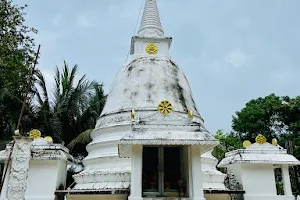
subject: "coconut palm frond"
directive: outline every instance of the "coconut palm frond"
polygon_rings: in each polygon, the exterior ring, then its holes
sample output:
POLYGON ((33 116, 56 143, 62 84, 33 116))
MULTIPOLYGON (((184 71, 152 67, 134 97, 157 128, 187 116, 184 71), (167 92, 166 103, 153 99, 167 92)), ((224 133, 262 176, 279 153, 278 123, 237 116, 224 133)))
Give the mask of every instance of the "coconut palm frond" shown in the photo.
POLYGON ((91 133, 93 129, 89 129, 85 131, 80 134, 67 145, 67 146, 70 150, 71 152, 73 148, 74 148, 76 144, 83 144, 85 145, 91 142, 92 140, 90 136, 90 132, 91 133))
POLYGON ((61 77, 60 72, 58 68, 59 67, 56 67, 55 72, 54 81, 55 79, 55 84, 54 97, 54 101, 56 102, 60 101, 61 87, 61 77))
POLYGON ((35 75, 36 75, 37 79, 36 82, 39 87, 41 90, 41 95, 39 92, 37 96, 38 98, 39 104, 44 106, 45 107, 49 110, 50 108, 48 92, 47 90, 46 83, 45 79, 43 75, 40 71, 37 71, 35 75))

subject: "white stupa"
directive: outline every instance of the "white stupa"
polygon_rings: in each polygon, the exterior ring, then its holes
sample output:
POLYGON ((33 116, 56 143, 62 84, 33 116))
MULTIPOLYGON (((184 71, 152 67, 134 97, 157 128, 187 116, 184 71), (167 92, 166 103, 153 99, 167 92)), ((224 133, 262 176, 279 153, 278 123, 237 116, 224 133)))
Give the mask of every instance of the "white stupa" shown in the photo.
MULTIPOLYGON (((188 81, 183 72, 170 57, 169 51, 172 39, 164 36, 158 12, 156 0, 146 0, 144 11, 138 35, 132 38, 131 45, 131 55, 127 65, 120 69, 112 85, 104 108, 94 130, 91 134, 92 142, 87 145, 88 156, 83 160, 84 170, 74 176, 76 184, 73 190, 82 193, 94 191, 104 191, 110 194, 129 190, 132 186, 132 161, 133 151, 131 146, 142 146, 150 148, 149 153, 158 152, 153 162, 157 162, 157 175, 152 175, 150 186, 143 196, 158 195, 158 191, 165 190, 159 195, 173 195, 175 182, 170 181, 160 182, 155 179, 168 179, 167 175, 160 175, 161 171, 167 171, 166 161, 159 156, 169 151, 177 151, 170 147, 182 146, 178 151, 182 158, 178 159, 181 164, 180 168, 181 172, 188 167, 186 163, 198 161, 187 161, 189 152, 195 150, 188 150, 188 146, 199 146, 199 162, 201 154, 210 150, 219 143, 205 128, 203 120, 196 107, 188 81), (162 149, 169 146, 171 149, 162 149)), ((199 165, 197 169, 200 177, 202 166, 207 181, 202 183, 203 179, 199 180, 207 189, 226 190, 223 182, 225 175, 217 171, 215 166, 217 162, 209 151, 203 158, 204 166, 199 165)), ((186 173, 182 173, 181 178, 187 181, 189 168, 186 173)), ((146 172, 143 172, 143 180, 146 176, 146 172)), ((193 182, 184 184, 191 186, 193 182)))

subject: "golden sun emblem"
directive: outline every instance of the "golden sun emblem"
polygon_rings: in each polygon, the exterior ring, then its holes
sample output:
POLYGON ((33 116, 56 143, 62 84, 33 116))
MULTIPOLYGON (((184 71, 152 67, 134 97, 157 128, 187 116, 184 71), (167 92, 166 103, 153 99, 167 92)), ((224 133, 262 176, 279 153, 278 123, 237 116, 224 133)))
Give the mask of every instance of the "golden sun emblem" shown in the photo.
POLYGON ((255 140, 256 140, 256 143, 261 144, 265 144, 267 142, 266 137, 262 135, 258 135, 255 140))
POLYGON ((157 54, 158 50, 158 48, 154 43, 150 43, 149 45, 148 43, 145 49, 148 54, 157 54))
POLYGON ((171 103, 170 102, 165 100, 165 101, 160 102, 160 104, 158 106, 158 110, 161 114, 166 115, 172 112, 173 111, 173 107, 171 103))
POLYGON ((38 129, 34 129, 29 132, 29 137, 33 138, 34 140, 40 138, 41 137, 41 133, 38 129))

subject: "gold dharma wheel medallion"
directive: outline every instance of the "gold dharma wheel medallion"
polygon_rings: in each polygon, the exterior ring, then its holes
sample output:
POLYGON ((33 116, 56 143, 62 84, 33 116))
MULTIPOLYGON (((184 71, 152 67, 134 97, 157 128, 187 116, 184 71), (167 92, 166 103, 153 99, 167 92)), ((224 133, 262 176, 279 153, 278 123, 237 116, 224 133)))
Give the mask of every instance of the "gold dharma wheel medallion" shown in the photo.
POLYGON ((261 144, 265 144, 267 142, 266 137, 262 135, 258 135, 256 138, 256 143, 261 144))
POLYGON ((165 100, 165 101, 160 102, 160 104, 158 106, 158 110, 161 114, 165 115, 169 114, 173 111, 173 107, 171 103, 170 102, 165 100))
POLYGON ((157 45, 153 44, 155 43, 149 43, 151 44, 147 44, 145 49, 148 54, 157 54, 158 53, 158 49, 157 45))
POLYGON ((38 129, 34 129, 29 132, 29 137, 33 138, 34 140, 40 138, 41 137, 41 133, 38 129))

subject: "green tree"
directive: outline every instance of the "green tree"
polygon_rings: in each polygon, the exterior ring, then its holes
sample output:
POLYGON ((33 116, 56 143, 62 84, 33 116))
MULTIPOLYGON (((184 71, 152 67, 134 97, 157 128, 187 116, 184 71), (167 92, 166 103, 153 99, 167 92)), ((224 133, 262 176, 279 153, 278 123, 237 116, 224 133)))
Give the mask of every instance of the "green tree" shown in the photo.
POLYGON ((263 98, 254 99, 250 100, 242 110, 237 112, 235 116, 233 116, 232 125, 233 130, 243 139, 253 140, 257 135, 261 134, 265 136, 270 141, 274 137, 278 138, 281 133, 285 132, 285 127, 278 113, 278 109, 282 104, 282 99, 274 94, 271 94, 263 98))
POLYGON ((218 130, 215 136, 215 138, 219 140, 220 144, 216 147, 214 148, 213 155, 220 161, 225 157, 225 153, 237 149, 242 148, 242 142, 241 138, 233 133, 226 133, 222 130, 218 130))
POLYGON ((281 141, 291 141, 293 145, 292 152, 299 160, 300 158, 300 96, 294 97, 296 98, 291 98, 287 96, 283 97, 282 98, 283 101, 282 104, 278 109, 278 112, 281 119, 287 130, 287 133, 281 136, 281 141))
MULTIPOLYGON (((24 14, 25 16, 24 10, 28 5, 22 6, 14 5, 11 0, 0 0, 0 139, 9 139, 14 129, 18 119, 22 102, 24 98, 25 92, 29 82, 30 74, 31 76, 30 67, 34 58, 34 39, 29 36, 38 32, 36 30, 25 25, 24 14)), ((30 121, 29 117, 30 113, 29 104, 27 104, 23 120, 27 125, 30 121)))
POLYGON ((90 140, 89 134, 95 126, 97 118, 98 118, 104 106, 105 101, 105 97, 103 89, 103 85, 88 80, 85 75, 79 78, 79 82, 75 83, 75 78, 78 71, 78 66, 76 65, 70 69, 65 61, 61 72, 57 67, 54 79, 55 79, 55 86, 53 94, 53 99, 50 98, 45 82, 45 80, 41 72, 37 72, 36 79, 37 87, 36 91, 37 97, 37 103, 35 109, 36 127, 40 129, 43 134, 51 136, 58 142, 62 142, 63 141, 71 147, 74 153, 85 152, 85 146, 90 140))
MULTIPOLYGON (((259 134, 265 135, 269 143, 274 138, 279 139, 279 144, 287 149, 292 154, 300 160, 300 96, 293 98, 287 96, 281 97, 274 95, 276 94, 271 94, 263 98, 251 99, 241 111, 237 112, 232 121, 233 122, 232 127, 235 131, 235 134, 239 135, 243 140, 247 139, 252 140, 259 134)), ((291 176, 293 191, 296 195, 300 193, 300 167, 293 167, 291 170, 291 176)))

